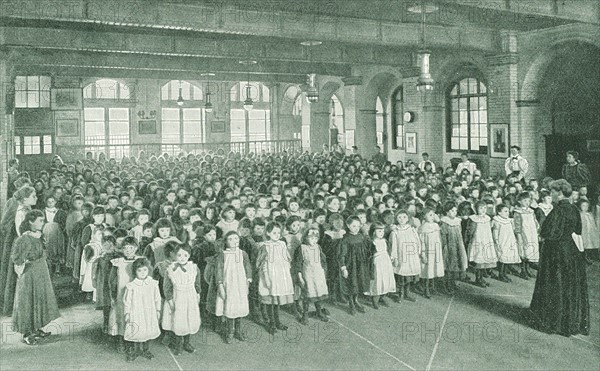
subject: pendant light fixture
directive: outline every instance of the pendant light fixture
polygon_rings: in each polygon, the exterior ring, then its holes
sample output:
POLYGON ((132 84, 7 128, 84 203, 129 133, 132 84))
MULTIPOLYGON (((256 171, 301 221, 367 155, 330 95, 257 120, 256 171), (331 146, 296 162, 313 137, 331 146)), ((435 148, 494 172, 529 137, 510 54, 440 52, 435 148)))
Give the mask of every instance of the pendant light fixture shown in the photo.
MULTIPOLYGON (((421 22, 420 45, 421 48, 418 52, 418 61, 420 69, 420 74, 417 83, 417 90, 421 92, 434 90, 434 81, 430 73, 430 66, 429 61, 431 53, 430 51, 426 49, 425 28, 425 20, 428 9, 426 7, 426 0, 421 0, 421 7, 420 11, 421 15, 421 22)), ((432 8, 428 11, 434 11, 436 8, 432 8)))
MULTIPOLYGON (((205 104, 204 106, 205 112, 210 113, 213 111, 213 105, 211 101, 210 84, 210 80, 209 82, 207 78, 206 92, 205 95, 205 104)), ((206 73, 202 73, 201 76, 206 77, 212 77, 216 75, 213 73, 208 72, 206 73)))
POLYGON ((179 95, 177 101, 177 105, 179 106, 183 106, 184 102, 184 100, 182 96, 182 80, 179 80, 179 95))
POLYGON ((247 84, 245 88, 245 91, 246 99, 244 100, 243 107, 246 111, 251 111, 253 108, 253 101, 251 95, 250 74, 250 66, 255 64, 258 62, 255 60, 244 60, 239 62, 244 65, 248 66, 247 73, 247 84))
MULTIPOLYGON (((316 86, 316 73, 314 72, 307 75, 307 82, 306 99, 308 103, 317 103, 319 99, 318 90, 316 86)), ((309 59, 310 66, 312 71, 315 71, 313 60, 313 55, 311 47, 320 45, 323 43, 320 41, 310 40, 301 42, 301 45, 308 47, 309 59)))

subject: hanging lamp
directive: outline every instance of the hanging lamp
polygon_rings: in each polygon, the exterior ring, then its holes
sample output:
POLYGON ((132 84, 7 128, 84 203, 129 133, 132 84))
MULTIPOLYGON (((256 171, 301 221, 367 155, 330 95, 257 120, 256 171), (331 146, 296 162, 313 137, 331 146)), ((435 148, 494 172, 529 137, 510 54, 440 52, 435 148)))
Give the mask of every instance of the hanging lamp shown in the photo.
POLYGON ((421 48, 418 52, 418 61, 420 69, 420 74, 417 81, 417 90, 421 92, 433 90, 434 86, 434 81, 431 75, 430 70, 430 63, 429 63, 431 52, 426 48, 425 29, 425 22, 427 10, 426 7, 426 0, 421 0, 421 26, 420 43, 421 48))
POLYGON ((182 80, 179 80, 179 95, 177 101, 177 105, 179 106, 183 106, 184 102, 184 100, 182 96, 182 80))

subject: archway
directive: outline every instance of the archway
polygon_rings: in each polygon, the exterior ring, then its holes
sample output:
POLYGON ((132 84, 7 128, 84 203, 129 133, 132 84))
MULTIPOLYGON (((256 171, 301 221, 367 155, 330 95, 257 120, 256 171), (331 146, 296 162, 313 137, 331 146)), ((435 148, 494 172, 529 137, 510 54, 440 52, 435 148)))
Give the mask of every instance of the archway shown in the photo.
POLYGON ((394 140, 392 126, 392 94, 394 90, 401 82, 401 77, 396 73, 389 71, 383 71, 374 75, 368 82, 365 88, 360 104, 360 119, 357 123, 357 131, 356 142, 362 155, 369 158, 376 153, 376 146, 379 145, 387 154, 392 147, 389 138, 394 140))
POLYGON ((539 169, 547 176, 555 178, 561 177, 561 168, 565 161, 565 152, 573 149, 580 153, 582 162, 587 163, 593 173, 594 183, 599 183, 600 177, 600 152, 588 151, 588 140, 600 139, 600 68, 600 48, 582 41, 570 41, 556 45, 546 53, 542 54, 532 65, 524 81, 521 96, 536 102, 537 106, 531 117, 534 130, 539 134, 537 163, 539 169))

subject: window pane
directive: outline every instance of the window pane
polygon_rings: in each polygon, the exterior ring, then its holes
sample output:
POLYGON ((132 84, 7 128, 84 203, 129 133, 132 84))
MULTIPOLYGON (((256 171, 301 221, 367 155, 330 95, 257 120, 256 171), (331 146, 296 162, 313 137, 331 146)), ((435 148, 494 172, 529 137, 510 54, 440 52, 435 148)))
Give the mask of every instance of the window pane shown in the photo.
POLYGON ((86 121, 91 120, 89 121, 96 120, 94 121, 104 120, 104 108, 85 108, 84 111, 84 118, 86 121))
POLYGON ((96 99, 117 99, 117 81, 107 79, 104 79, 96 81, 96 99))
POLYGON ((162 120, 175 120, 179 121, 179 118, 180 112, 178 108, 163 108, 162 111, 162 120))
POLYGON ((451 147, 454 151, 454 149, 459 149, 459 138, 453 138, 455 137, 451 138, 451 147))
POLYGON ((477 94, 478 92, 478 82, 476 79, 470 78, 469 81, 469 93, 472 94, 477 94))
POLYGON ((487 93, 487 89, 485 85, 484 84, 480 82, 479 85, 479 91, 482 95, 483 94, 487 93))
POLYGON ((453 96, 458 94, 458 92, 457 85, 454 85, 450 94, 453 96))
POLYGON ((184 135, 183 136, 183 143, 198 143, 202 142, 201 133, 201 120, 186 120, 183 124, 184 135))
POLYGON ((95 88, 95 84, 93 83, 88 85, 83 89, 83 97, 86 99, 92 99, 93 97, 93 92, 95 88))
POLYGON ((202 100, 202 92, 200 88, 196 86, 193 86, 193 100, 202 100))
POLYGON ((51 87, 51 77, 49 76, 40 76, 40 89, 42 90, 49 91, 51 87))
POLYGON ((468 117, 467 110, 461 110, 460 113, 459 122, 462 124, 466 124, 468 121, 468 117))
MULTIPOLYGON (((191 85, 189 82, 183 81, 181 84, 181 88, 182 88, 181 92, 181 96, 182 96, 184 100, 191 100, 191 85)), ((177 90, 177 94, 175 99, 178 99, 179 95, 179 90, 177 90)))
POLYGON ((199 108, 196 108, 192 109, 183 109, 183 119, 186 120, 200 120, 201 116, 201 109, 199 108))
POLYGON ((262 87, 262 93, 263 93, 262 97, 262 101, 265 102, 270 102, 270 89, 266 86, 262 84, 261 83, 262 87))
POLYGON ((170 83, 166 83, 161 89, 161 99, 164 100, 168 100, 169 98, 169 89, 170 83))
POLYGON ((468 133, 467 127, 469 127, 465 124, 461 125, 460 126, 460 136, 462 137, 466 137, 468 133))
POLYGON ((479 110, 486 110, 487 108, 487 97, 479 97, 479 110))
POLYGON ((479 121, 479 111, 470 111, 470 122, 473 123, 478 123, 479 121))
POLYGON ((39 82, 39 77, 37 76, 28 76, 27 79, 27 90, 38 90, 40 89, 39 82))
POLYGON ((464 79, 460 81, 460 93, 461 95, 465 95, 468 94, 468 79, 464 79))
POLYGON ((468 149, 468 142, 467 138, 462 138, 461 136, 460 140, 460 144, 459 149, 468 149))
POLYGON ((23 108, 27 107, 27 92, 24 90, 20 91, 16 91, 15 96, 15 107, 18 108, 23 108))
POLYGON ((14 137, 15 155, 20 155, 21 153, 21 137, 17 136, 14 137))
POLYGON ((471 138, 471 150, 475 151, 479 151, 479 139, 477 138, 471 138))
POLYGON ((459 135, 459 126, 457 126, 453 125, 452 128, 452 136, 454 137, 458 137, 459 135))
POLYGON ((239 95, 240 83, 236 84, 230 89, 230 99, 232 102, 236 102, 239 101, 239 95))
POLYGON ((129 125, 128 121, 116 121, 112 120, 114 121, 110 121, 110 126, 109 128, 110 132, 110 136, 128 136, 129 134, 129 125))
POLYGON ((487 123, 487 110, 483 110, 479 111, 479 122, 482 123, 487 123))
POLYGON ((39 91, 35 90, 37 91, 27 91, 27 107, 32 108, 38 107, 40 106, 39 101, 39 91))
POLYGON ((109 111, 109 119, 110 121, 117 120, 124 120, 128 121, 129 119, 129 109, 127 108, 110 108, 109 111))
POLYGON ((15 90, 27 90, 27 77, 25 76, 17 76, 15 79, 15 90))
POLYGON ((245 110, 236 109, 232 109, 230 113, 231 123, 230 121, 231 127, 231 142, 237 142, 246 141, 246 131, 245 114, 245 110))
POLYGON ((479 125, 471 125, 471 137, 479 137, 479 125))

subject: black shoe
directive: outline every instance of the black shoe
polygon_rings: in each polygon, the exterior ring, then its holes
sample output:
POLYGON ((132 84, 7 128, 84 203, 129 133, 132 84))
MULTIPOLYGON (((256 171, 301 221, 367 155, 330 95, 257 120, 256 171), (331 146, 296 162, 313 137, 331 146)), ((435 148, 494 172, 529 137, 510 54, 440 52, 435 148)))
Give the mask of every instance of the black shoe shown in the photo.
POLYGON ((126 353, 126 350, 124 342, 121 339, 117 345, 117 352, 120 354, 122 354, 126 353))
POLYGON ((23 343, 27 344, 28 345, 37 345, 38 342, 34 335, 30 335, 28 336, 23 336, 23 340, 22 338, 23 343))
POLYGON ((322 310, 317 313, 317 317, 323 322, 329 322, 329 318, 328 317, 324 312, 323 310, 322 310))
POLYGON ((373 298, 371 298, 372 304, 374 309, 378 310, 379 308, 379 303, 373 298))
POLYGON ((356 309, 356 310, 361 313, 365 313, 365 310, 363 306, 357 302, 356 301, 354 305, 356 309))
POLYGON ((527 274, 525 270, 522 270, 519 275, 519 277, 525 280, 528 280, 529 279, 529 275, 527 274))
POLYGON ((187 342, 183 344, 183 350, 184 350, 189 353, 193 353, 197 350, 188 342, 187 342))
POLYGON ((504 274, 500 274, 498 277, 498 279, 499 281, 504 282, 506 283, 511 282, 510 278, 509 278, 504 274))
POLYGON ((355 315, 356 311, 356 310, 354 306, 350 306, 349 309, 349 314, 351 315, 355 315))
POLYGON ((379 305, 380 304, 385 307, 389 307, 389 303, 386 301, 384 297, 381 297, 379 301, 379 305))
POLYGON ((305 315, 303 315, 298 319, 299 323, 300 323, 305 326, 308 325, 308 321, 305 315))
POLYGON ((225 341, 228 344, 232 344, 234 339, 234 334, 228 333, 230 334, 227 334, 225 341))
POLYGON ((51 332, 46 332, 40 329, 39 329, 35 332, 34 336, 37 338, 46 338, 50 336, 51 334, 51 332))
POLYGON ((324 308, 321 309, 321 310, 325 315, 330 316, 330 313, 328 309, 324 308))
POLYGON ((476 280, 474 283, 474 285, 479 287, 483 288, 487 287, 484 281, 482 280, 476 280))
POLYGON ((270 323, 267 330, 268 330, 269 334, 273 335, 277 333, 277 327, 274 325, 276 324, 270 323))
POLYGON ((153 359, 154 357, 154 356, 150 351, 146 350, 144 351, 143 351, 141 355, 145 358, 149 360, 153 359))
POLYGON ((415 298, 407 293, 404 297, 405 297, 405 299, 411 302, 415 302, 417 301, 416 298, 415 298))
POLYGON ((426 289, 424 293, 423 294, 424 297, 428 299, 431 299, 432 297, 430 291, 431 290, 426 289))
POLYGON ((276 323, 275 327, 277 328, 275 329, 282 331, 286 331, 288 330, 288 326, 284 325, 280 323, 276 323))
POLYGON ((245 336, 242 331, 235 331, 234 333, 234 337, 239 340, 239 341, 244 342, 247 340, 245 336))
POLYGON ((491 272, 490 270, 489 275, 492 279, 498 279, 498 275, 496 275, 492 270, 491 272))

